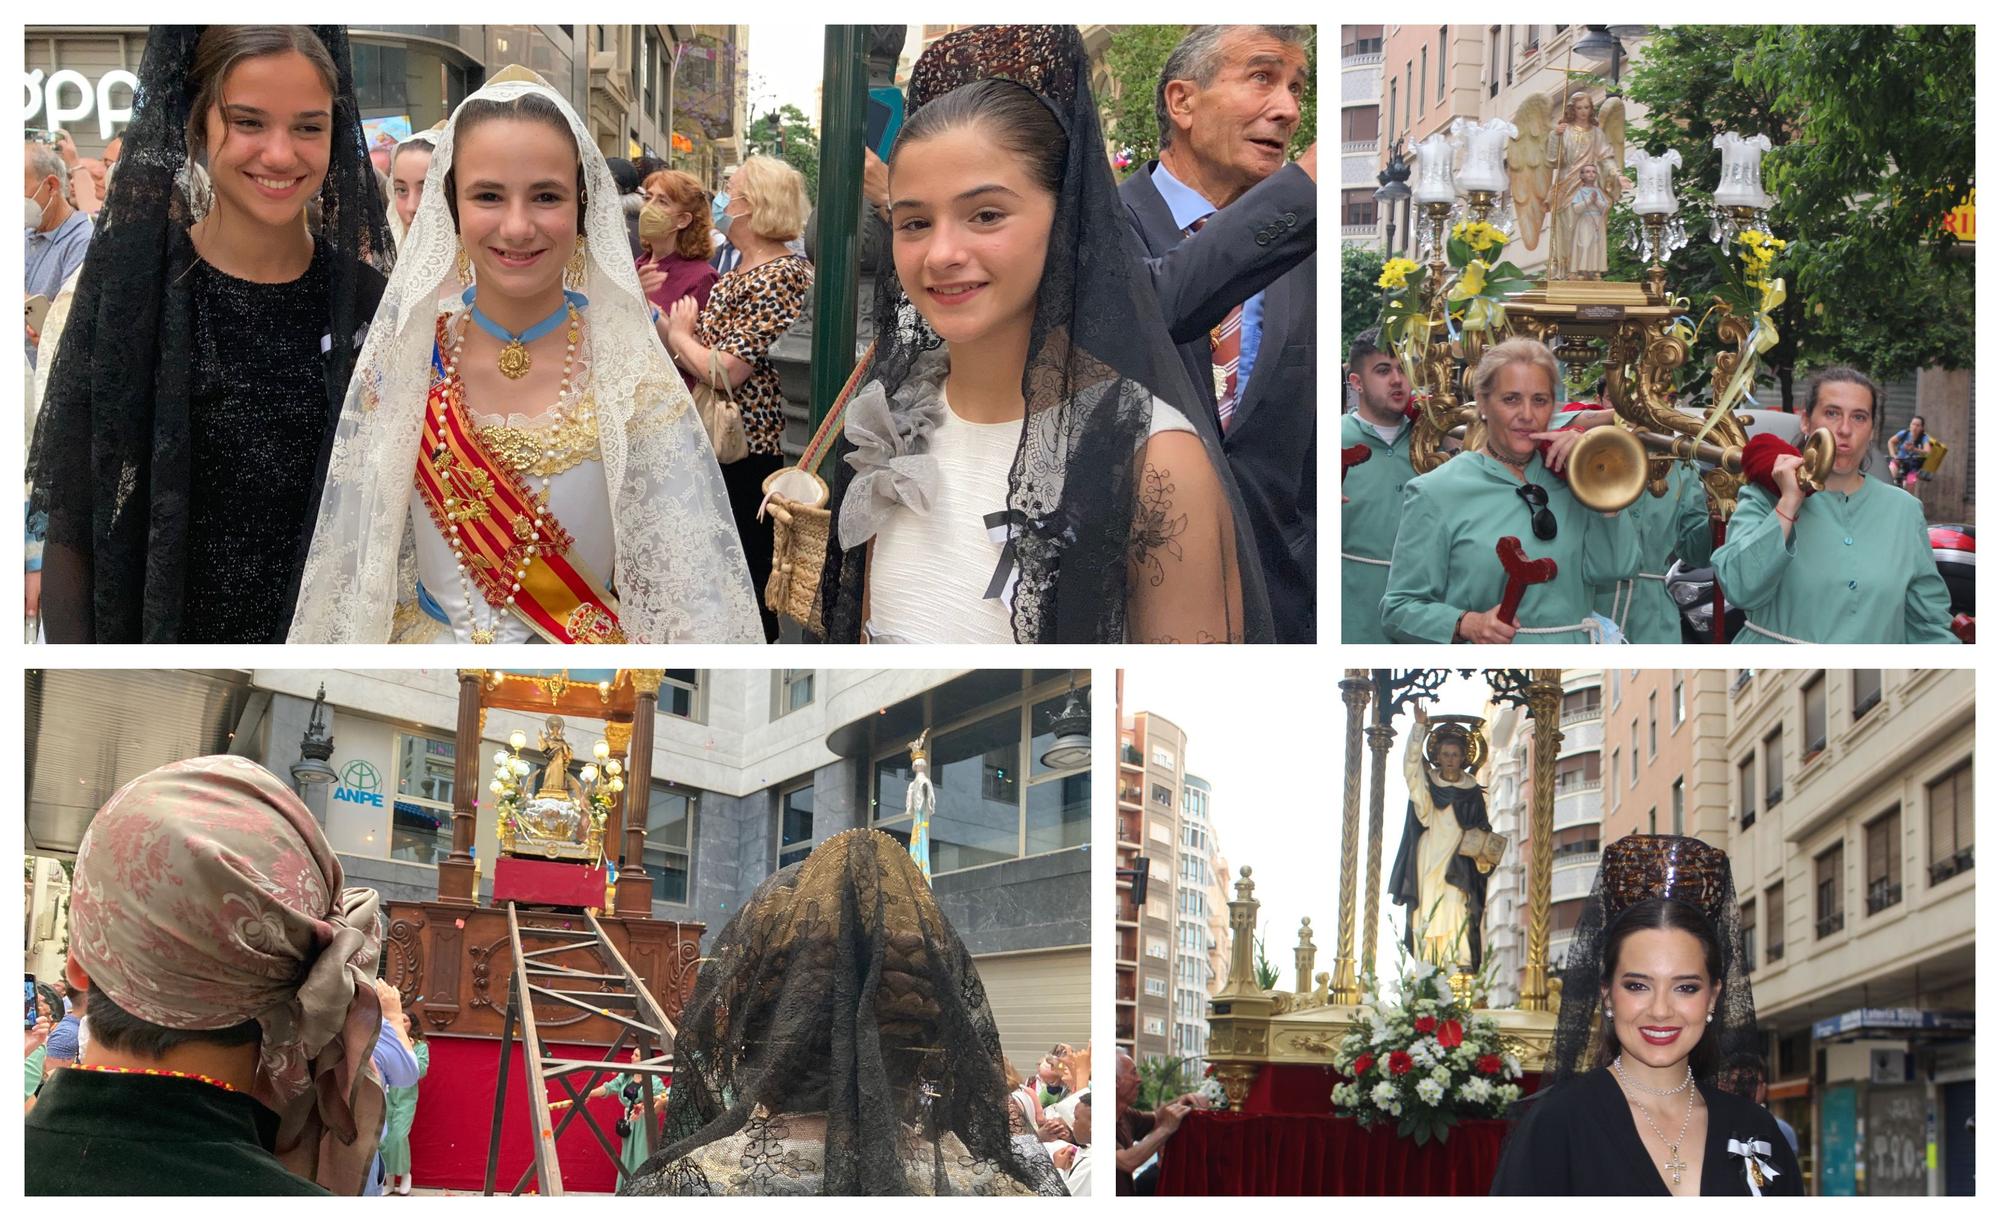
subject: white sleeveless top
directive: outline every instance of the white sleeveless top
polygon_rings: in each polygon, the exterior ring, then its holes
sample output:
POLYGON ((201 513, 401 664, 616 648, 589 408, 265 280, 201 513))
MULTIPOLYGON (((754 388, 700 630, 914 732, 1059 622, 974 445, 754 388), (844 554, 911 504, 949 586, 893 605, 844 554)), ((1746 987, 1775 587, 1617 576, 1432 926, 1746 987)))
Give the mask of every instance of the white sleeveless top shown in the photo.
MULTIPOLYGON (((602 461, 591 457, 549 478, 550 502, 556 518, 574 539, 570 559, 608 590, 611 586, 615 556, 610 499, 602 461)), ((447 616, 454 641, 470 644, 472 625, 451 546, 437 527, 420 494, 413 494, 410 509, 419 574, 424 589, 447 616)), ((475 582, 470 587, 479 624, 493 621, 495 643, 545 643, 544 638, 513 608, 491 608, 475 582)), ((521 427, 545 422, 545 417, 489 415, 472 411, 474 422, 481 426, 503 423, 521 427)), ((541 475, 523 477, 532 491, 540 492, 541 475)))
MULTIPOLYGON (((1004 549, 989 535, 984 516, 1007 509, 1008 474, 1021 437, 1023 422, 971 423, 959 417, 940 393, 945 409, 926 450, 938 463, 939 477, 930 512, 925 515, 899 505, 876 535, 869 570, 869 637, 874 643, 1014 644, 1010 610, 1000 596, 987 597, 1004 549)), ((1165 431, 1194 432, 1186 418, 1170 405, 1155 398, 1149 436, 1165 431)))

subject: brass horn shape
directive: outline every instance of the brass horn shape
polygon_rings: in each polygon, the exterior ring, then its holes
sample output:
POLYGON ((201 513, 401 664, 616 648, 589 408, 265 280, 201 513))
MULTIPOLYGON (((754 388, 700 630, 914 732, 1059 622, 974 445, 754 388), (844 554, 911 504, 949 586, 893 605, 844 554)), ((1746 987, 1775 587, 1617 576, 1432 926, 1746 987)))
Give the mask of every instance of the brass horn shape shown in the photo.
POLYGON ((1603 425, 1587 431, 1569 454, 1565 472, 1567 480, 1576 498, 1587 507, 1600 512, 1616 512, 1634 503, 1645 489, 1648 474, 1647 447, 1633 432, 1616 425, 1603 425))
POLYGON ((1832 471, 1835 454, 1835 440, 1829 429, 1821 428, 1813 431, 1807 438, 1801 448, 1804 463, 1800 473, 1802 484, 1814 490, 1820 490, 1824 488, 1826 478, 1832 471))

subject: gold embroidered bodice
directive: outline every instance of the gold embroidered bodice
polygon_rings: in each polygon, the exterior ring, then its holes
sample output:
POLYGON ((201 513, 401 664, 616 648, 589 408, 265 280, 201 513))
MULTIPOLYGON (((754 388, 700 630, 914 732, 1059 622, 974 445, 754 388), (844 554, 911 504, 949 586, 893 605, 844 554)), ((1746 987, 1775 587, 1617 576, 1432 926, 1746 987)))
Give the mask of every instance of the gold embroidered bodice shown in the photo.
POLYGON ((566 471, 587 460, 600 458, 598 424, 593 394, 587 389, 571 411, 566 412, 559 424, 526 427, 503 423, 479 423, 475 425, 480 442, 495 459, 506 464, 523 476, 552 476, 566 471))

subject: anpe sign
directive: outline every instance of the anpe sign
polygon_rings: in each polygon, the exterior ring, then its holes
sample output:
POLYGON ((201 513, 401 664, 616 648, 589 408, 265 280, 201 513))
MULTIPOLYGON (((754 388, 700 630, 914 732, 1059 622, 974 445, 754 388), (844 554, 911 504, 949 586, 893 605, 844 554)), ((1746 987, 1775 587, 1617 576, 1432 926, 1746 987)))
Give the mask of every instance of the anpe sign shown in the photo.
POLYGON ((384 808, 381 777, 378 770, 366 760, 354 760, 341 773, 341 783, 333 788, 332 799, 379 808, 384 808))

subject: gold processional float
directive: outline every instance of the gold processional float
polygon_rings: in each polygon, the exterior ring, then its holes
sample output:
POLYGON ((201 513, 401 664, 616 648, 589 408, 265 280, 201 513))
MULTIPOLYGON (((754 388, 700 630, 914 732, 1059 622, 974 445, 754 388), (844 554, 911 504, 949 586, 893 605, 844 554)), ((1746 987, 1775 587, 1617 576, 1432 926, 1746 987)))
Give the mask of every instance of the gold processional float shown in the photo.
MULTIPOLYGON (((1337 893, 1340 905, 1333 971, 1313 972, 1317 953, 1309 920, 1302 922, 1292 990, 1259 988, 1252 956, 1258 921, 1252 868, 1243 866, 1230 904, 1231 954, 1227 983, 1209 1002, 1210 1034, 1205 1056, 1232 1109, 1239 1112, 1258 1074, 1268 1066, 1334 1067, 1343 1037, 1365 1027, 1361 980, 1376 973, 1375 948, 1380 922, 1386 783, 1397 733, 1393 718, 1404 707, 1433 700, 1450 674, 1471 675, 1475 670, 1347 670, 1339 685, 1346 710, 1344 799, 1337 893), (1368 778, 1368 820, 1365 839, 1361 829, 1364 739, 1372 770, 1368 778), (1367 847, 1366 877, 1361 876, 1359 849, 1367 847)), ((1549 963, 1555 793, 1552 779, 1563 735, 1560 727, 1561 669, 1484 671, 1493 702, 1521 707, 1533 723, 1533 762, 1526 836, 1508 851, 1526 851, 1528 925, 1517 1008, 1477 1010, 1499 1026, 1501 1045, 1531 1073, 1541 1072, 1552 1041, 1560 1002, 1559 964, 1549 963)), ((1478 992, 1479 982, 1462 963, 1450 980, 1454 993, 1478 992)), ((1474 733, 1474 751, 1484 751, 1484 742, 1474 733)))
MULTIPOLYGON (((1767 272, 1782 243, 1771 236, 1760 167, 1769 138, 1728 132, 1714 139, 1724 158, 1710 229, 1711 241, 1743 262, 1742 281, 1707 309, 1721 344, 1710 378, 1713 405, 1700 415, 1678 406, 1676 383, 1697 334, 1687 301, 1669 291, 1666 263, 1689 240, 1670 179, 1681 155, 1626 147, 1623 99, 1613 96, 1594 106, 1589 93, 1572 92, 1558 122, 1548 95, 1530 95, 1511 120, 1461 118, 1417 144, 1417 248, 1427 262, 1391 258, 1378 285, 1386 289, 1383 332, 1412 386, 1411 464, 1420 476, 1449 459, 1448 438, 1476 450, 1484 441, 1467 378, 1489 345, 1520 335, 1541 341, 1570 372, 1602 367, 1604 401, 1618 421, 1589 430, 1572 452, 1565 474, 1579 501, 1598 511, 1622 510, 1647 492, 1663 497, 1674 462, 1699 461, 1712 519, 1726 523, 1742 483, 1748 419, 1736 414, 1778 332, 1770 314, 1784 299, 1784 283, 1767 272), (1651 264, 1642 283, 1606 281, 1609 209, 1633 186, 1620 172, 1627 166, 1637 173, 1630 247, 1651 264), (1544 278, 1535 282, 1498 252, 1513 236, 1532 251, 1546 235, 1550 242, 1544 278)), ((1833 437, 1819 429, 1805 442, 1802 482, 1817 490, 1832 467, 1833 437)), ((1366 457, 1344 453, 1343 466, 1366 457)))

